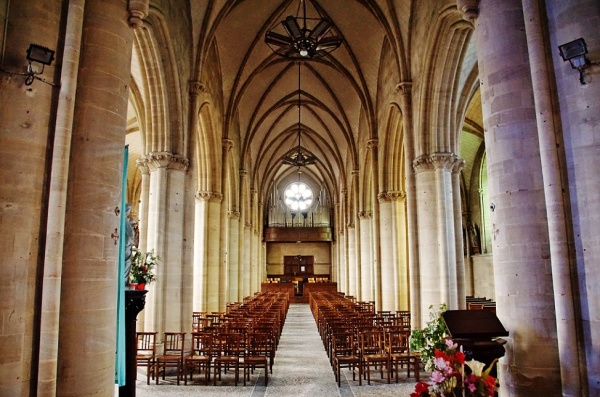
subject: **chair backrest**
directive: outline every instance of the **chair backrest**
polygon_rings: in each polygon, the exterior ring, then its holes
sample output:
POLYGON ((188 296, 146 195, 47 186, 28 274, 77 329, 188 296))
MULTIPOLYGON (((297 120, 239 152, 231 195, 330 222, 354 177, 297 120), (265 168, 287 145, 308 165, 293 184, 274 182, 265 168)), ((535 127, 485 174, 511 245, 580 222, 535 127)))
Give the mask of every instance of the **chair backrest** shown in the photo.
POLYGON ((248 344, 247 342, 249 356, 269 356, 273 350, 273 341, 271 337, 268 333, 258 332, 253 332, 248 334, 248 344))
POLYGON ((354 337, 353 332, 342 332, 332 333, 331 338, 331 350, 333 356, 346 356, 355 355, 356 351, 354 337))
POLYGON ((212 334, 203 332, 192 332, 192 355, 199 356, 211 356, 212 346, 213 342, 213 338, 212 334))
POLYGON ((156 338, 157 332, 136 332, 137 344, 137 355, 143 354, 144 355, 149 355, 154 356, 156 352, 156 338))
POLYGON ((242 344, 242 338, 245 338, 243 334, 232 332, 223 332, 219 334, 219 343, 220 349, 219 356, 234 356, 239 357, 241 353, 240 348, 242 344))
POLYGON ((359 334, 360 346, 361 350, 361 354, 379 354, 385 351, 385 340, 383 331, 364 331, 359 334))
POLYGON ((164 336, 163 340, 164 346, 164 355, 181 355, 183 358, 183 354, 185 345, 185 332, 164 332, 164 336))
POLYGON ((395 328, 386 332, 386 348, 390 354, 403 353, 409 353, 409 340, 410 332, 408 331, 397 328, 395 328))

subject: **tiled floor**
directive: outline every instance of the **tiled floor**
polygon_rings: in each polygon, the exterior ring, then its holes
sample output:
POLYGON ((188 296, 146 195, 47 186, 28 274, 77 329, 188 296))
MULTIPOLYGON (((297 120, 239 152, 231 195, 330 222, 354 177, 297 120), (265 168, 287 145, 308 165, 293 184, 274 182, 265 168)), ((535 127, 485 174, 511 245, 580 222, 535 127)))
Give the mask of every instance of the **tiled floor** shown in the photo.
MULTIPOLYGON (((371 379, 371 385, 358 385, 358 380, 353 381, 351 372, 344 370, 345 376, 339 389, 335 379, 308 304, 292 304, 289 310, 275 359, 273 373, 270 377, 268 387, 264 386, 264 376, 262 369, 253 374, 249 383, 244 387, 239 383, 237 387, 233 385, 233 375, 224 377, 216 386, 204 386, 199 379, 187 385, 176 386, 174 378, 158 385, 152 383, 148 386, 143 375, 138 376, 136 397, 163 396, 177 396, 278 397, 282 396, 307 397, 326 397, 330 396, 349 397, 377 396, 388 397, 407 397, 414 390, 415 378, 406 379, 406 372, 398 383, 387 384, 385 379, 381 380, 377 374, 373 373, 371 379)), ((427 372, 421 375, 426 380, 427 372)))

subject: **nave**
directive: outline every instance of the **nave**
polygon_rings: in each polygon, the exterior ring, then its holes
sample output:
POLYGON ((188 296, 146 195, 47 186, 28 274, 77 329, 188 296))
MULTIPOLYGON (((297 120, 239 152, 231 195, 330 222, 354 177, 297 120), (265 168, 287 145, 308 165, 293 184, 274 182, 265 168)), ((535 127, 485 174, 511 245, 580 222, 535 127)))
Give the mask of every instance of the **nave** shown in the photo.
MULTIPOLYGON (((369 386, 364 381, 362 386, 358 386, 358 380, 352 381, 352 374, 344 369, 341 387, 337 386, 336 381, 314 319, 308 304, 291 304, 284 325, 273 368, 273 373, 269 379, 268 386, 264 387, 264 374, 259 369, 252 375, 248 386, 233 386, 233 376, 225 376, 217 386, 204 386, 199 377, 197 382, 176 386, 174 379, 170 385, 168 380, 160 385, 146 384, 146 379, 143 373, 138 373, 136 397, 165 396, 199 396, 255 397, 300 396, 318 397, 335 396, 345 397, 376 396, 407 396, 414 390, 415 378, 407 379, 404 372, 398 383, 387 384, 386 380, 373 375, 369 386)), ((423 373, 422 380, 426 380, 427 374, 423 373)))

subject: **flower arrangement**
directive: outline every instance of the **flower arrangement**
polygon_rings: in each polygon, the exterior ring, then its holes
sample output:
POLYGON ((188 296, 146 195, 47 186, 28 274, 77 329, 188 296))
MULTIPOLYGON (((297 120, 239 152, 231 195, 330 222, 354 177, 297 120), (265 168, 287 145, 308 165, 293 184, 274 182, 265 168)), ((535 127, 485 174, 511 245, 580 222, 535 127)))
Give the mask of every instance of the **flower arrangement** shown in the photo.
POLYGON ((153 272, 158 263, 162 259, 156 255, 153 249, 145 254, 135 247, 132 247, 130 281, 131 283, 140 284, 148 284, 155 281, 155 275, 153 272))
POLYGON ((430 378, 433 383, 429 384, 425 382, 418 382, 415 387, 415 391, 409 397, 440 397, 445 396, 462 397, 493 397, 498 389, 497 384, 497 380, 489 374, 496 360, 491 363, 488 368, 484 371, 485 364, 475 360, 465 361, 465 355, 451 339, 446 339, 445 342, 444 350, 434 349, 434 369, 430 378), (468 366, 471 374, 465 375, 464 365, 468 366))
POLYGON ((416 352, 420 352, 421 360, 423 361, 425 370, 429 371, 433 371, 435 367, 434 361, 435 357, 435 350, 445 350, 445 339, 448 335, 447 328, 443 319, 442 315, 447 309, 446 303, 441 303, 437 312, 434 308, 432 304, 429 308, 430 312, 429 316, 430 320, 426 324, 425 329, 416 329, 412 330, 409 340, 410 349, 416 352))

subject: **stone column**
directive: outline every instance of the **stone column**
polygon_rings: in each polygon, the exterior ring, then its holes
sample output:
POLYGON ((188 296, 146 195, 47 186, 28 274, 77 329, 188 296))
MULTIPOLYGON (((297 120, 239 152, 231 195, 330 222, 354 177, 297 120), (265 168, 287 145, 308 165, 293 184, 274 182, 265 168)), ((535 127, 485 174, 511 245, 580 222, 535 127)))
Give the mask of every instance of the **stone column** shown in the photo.
POLYGON ((397 268, 394 256, 394 249, 395 245, 394 236, 394 227, 392 195, 387 192, 381 192, 378 196, 380 211, 380 242, 379 242, 381 253, 381 285, 382 293, 381 310, 396 310, 396 297, 398 292, 396 283, 397 277, 397 268))
POLYGON ((360 299, 364 301, 372 301, 374 298, 373 283, 373 271, 372 267, 373 263, 373 253, 372 230, 372 211, 362 211, 358 213, 360 225, 360 268, 361 286, 360 299))
POLYGON ((394 220, 393 236, 394 246, 394 257, 396 281, 396 310, 411 310, 411 296, 415 296, 411 292, 408 248, 407 239, 406 195, 404 191, 392 193, 394 199, 392 202, 392 216, 394 220))
POLYGON ((422 327, 421 314, 422 305, 419 291, 421 290, 420 281, 420 270, 418 261, 419 255, 419 243, 418 239, 416 186, 415 175, 413 167, 413 161, 416 157, 415 152, 414 142, 412 98, 412 82, 407 81, 399 83, 396 87, 399 95, 399 101, 402 114, 405 157, 406 183, 406 205, 408 252, 408 266, 410 281, 410 300, 411 322, 413 327, 422 327))
POLYGON ((252 227, 250 223, 245 221, 243 231, 243 250, 242 248, 243 255, 241 258, 242 283, 243 297, 250 296, 251 294, 251 260, 250 256, 251 252, 252 236, 252 227))
POLYGON ((347 294, 354 296, 358 299, 359 297, 359 283, 357 261, 356 235, 356 231, 354 223, 349 223, 346 230, 347 236, 347 241, 348 275, 348 287, 347 294))
MULTIPOLYGON (((553 58, 555 63, 563 60, 552 54, 554 46, 550 45, 547 31, 546 10, 538 1, 522 0, 535 105, 536 121, 540 146, 540 156, 547 212, 555 307, 562 390, 563 396, 572 396, 600 394, 600 382, 591 382, 595 391, 589 390, 584 343, 584 334, 582 320, 578 270, 573 232, 573 223, 570 217, 571 204, 569 198, 570 193, 566 173, 567 165, 558 101, 559 94, 552 83, 554 72, 548 59, 553 58)), ((574 32, 569 29, 569 25, 573 25, 585 32, 589 26, 597 35, 599 31, 597 21, 600 14, 600 6, 596 3, 595 8, 585 9, 586 19, 568 12, 583 7, 584 2, 555 2, 562 12, 553 12, 554 18, 558 18, 561 27, 566 29, 570 41, 574 32), (562 15, 564 11, 571 18, 566 24, 562 15)), ((591 169, 600 170, 597 152, 585 149, 586 157, 597 165, 578 158, 579 163, 585 165, 587 175, 596 174, 591 169)), ((589 97, 581 100, 589 114, 595 113, 587 104, 593 101, 596 105, 596 111, 600 106, 600 96, 596 88, 589 97)), ((570 87, 577 87, 577 91, 586 92, 581 85, 571 83, 566 84, 570 87)), ((583 126, 587 125, 586 115, 582 115, 583 126)), ((586 189, 588 194, 595 196, 592 189, 586 189)), ((577 128, 577 136, 585 135, 577 128)), ((600 184, 594 179, 596 190, 600 184)), ((549 11, 553 11, 553 5, 548 5, 549 11)), ((595 226, 596 235, 600 234, 595 226)), ((557 38, 563 36, 558 32, 557 38)), ((590 208, 591 212, 598 213, 590 208)))
POLYGON ((150 193, 150 170, 147 159, 142 157, 136 161, 137 166, 140 171, 142 176, 141 181, 141 190, 138 219, 139 218, 138 226, 139 234, 139 243, 138 247, 140 251, 145 252, 147 247, 148 225, 149 191, 150 193))
POLYGON ((60 319, 58 369, 56 395, 114 396, 114 371, 116 327, 116 285, 123 280, 117 270, 118 246, 111 236, 119 225, 119 218, 115 213, 121 194, 120 178, 123 166, 122 160, 125 136, 133 32, 128 24, 127 0, 88 0, 85 5, 80 62, 80 70, 86 70, 78 76, 69 177, 69 192, 66 210, 60 319))
POLYGON ((233 302, 242 301, 243 297, 240 282, 240 266, 239 262, 240 254, 240 213, 237 211, 229 211, 228 214, 229 221, 228 246, 227 258, 229 270, 229 296, 228 301, 233 302))
POLYGON ((156 271, 156 277, 157 281, 153 285, 149 285, 147 288, 152 291, 147 298, 146 312, 144 318, 144 323, 145 329, 156 331, 160 337, 164 331, 164 317, 165 279, 167 263, 165 261, 164 254, 167 250, 166 237, 166 226, 168 179, 167 168, 171 159, 167 153, 150 153, 146 158, 150 173, 148 212, 146 251, 154 249, 156 254, 162 258, 161 266, 157 266, 156 271))
POLYGON ((405 222, 405 217, 396 210, 397 201, 404 196, 403 192, 383 192, 378 195, 380 210, 380 227, 381 271, 382 299, 382 310, 399 310, 399 296, 401 292, 406 296, 402 299, 405 309, 402 310, 408 310, 408 282, 400 283, 401 278, 400 273, 407 275, 406 261, 399 254, 400 252, 407 253, 399 246, 400 242, 398 231, 400 227, 404 228, 405 222))
POLYGON ((193 262, 193 311, 207 311, 208 271, 208 204, 210 195, 201 192, 197 192, 195 205, 193 262))
POLYGON ((465 161, 461 159, 457 159, 454 163, 451 171, 453 204, 454 228, 455 247, 456 279, 457 301, 457 308, 462 310, 466 309, 466 289, 465 272, 464 249, 463 245, 461 196, 460 187, 460 174, 465 165, 465 161))
POLYGON ((493 229, 493 259, 498 317, 511 335, 506 346, 506 354, 499 362, 502 394, 519 396, 533 395, 556 396, 561 395, 561 389, 549 245, 542 176, 530 66, 521 0, 508 0, 502 1, 480 0, 480 15, 475 22, 475 31, 481 87, 482 108, 484 120, 490 198, 496 207, 492 215, 493 229), (525 318, 528 326, 522 326, 525 318))
POLYGON ((221 302, 222 298, 220 288, 220 282, 221 278, 227 275, 221 272, 221 262, 220 242, 221 236, 220 232, 221 224, 221 205, 223 197, 220 193, 208 192, 200 193, 205 196, 205 200, 207 200, 206 222, 207 242, 206 251, 207 249, 206 266, 206 303, 206 311, 220 311, 224 309, 224 302, 221 302))
POLYGON ((421 311, 422 319, 427 319, 430 305, 437 307, 440 303, 446 303, 449 309, 456 309, 458 305, 457 298, 456 261, 454 227, 454 210, 451 177, 451 170, 456 159, 454 155, 447 153, 439 153, 432 155, 423 155, 416 159, 414 163, 416 174, 416 185, 418 193, 418 207, 420 254, 421 311))

